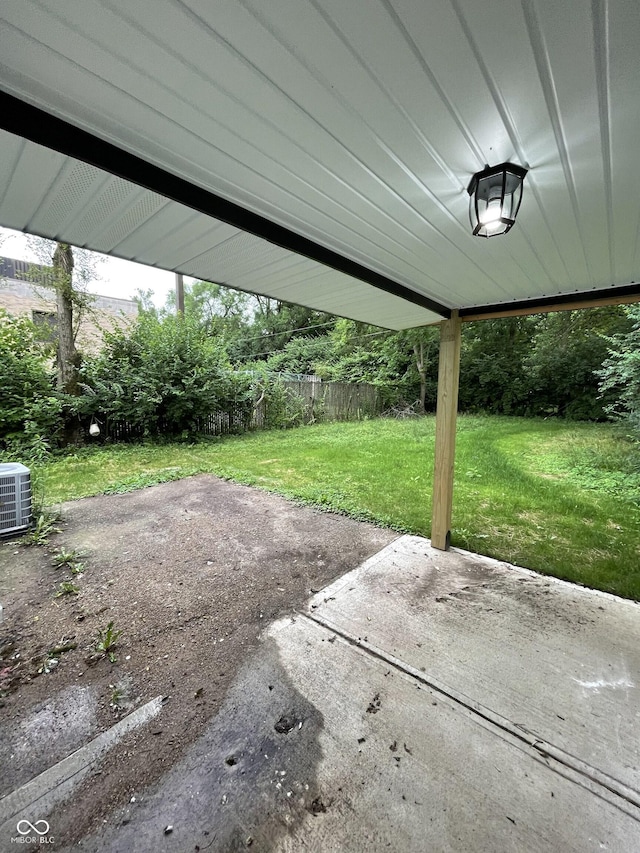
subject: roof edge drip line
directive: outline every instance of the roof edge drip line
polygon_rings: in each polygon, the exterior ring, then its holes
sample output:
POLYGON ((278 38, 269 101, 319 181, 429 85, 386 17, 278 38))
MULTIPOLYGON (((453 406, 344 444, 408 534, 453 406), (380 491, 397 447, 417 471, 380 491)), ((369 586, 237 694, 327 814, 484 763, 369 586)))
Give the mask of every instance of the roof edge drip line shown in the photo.
POLYGON ((448 319, 451 315, 451 309, 338 253, 213 193, 195 185, 72 124, 6 92, 0 91, 0 128, 15 135, 67 156, 72 157, 185 206, 233 226, 287 250, 315 261, 448 319))

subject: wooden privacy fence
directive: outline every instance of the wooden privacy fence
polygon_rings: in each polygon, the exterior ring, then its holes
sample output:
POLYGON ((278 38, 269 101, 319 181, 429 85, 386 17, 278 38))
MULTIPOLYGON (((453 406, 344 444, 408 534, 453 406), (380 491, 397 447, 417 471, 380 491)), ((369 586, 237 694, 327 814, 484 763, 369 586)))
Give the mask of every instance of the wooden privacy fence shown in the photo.
MULTIPOLYGON (((342 421, 357 420, 379 414, 381 410, 378 392, 375 386, 365 383, 324 382, 313 377, 293 380, 280 380, 279 383, 291 400, 296 402, 302 418, 297 422, 310 423, 324 421, 342 421)), ((253 413, 248 416, 246 407, 213 413, 198 420, 196 432, 208 435, 220 435, 241 433, 248 430, 265 428, 268 400, 268 395, 254 406, 253 413)), ((101 421, 105 437, 123 441, 143 437, 143 430, 125 421, 116 421, 106 418, 101 421)), ((159 433, 163 432, 161 423, 159 433)))
POLYGON ((329 420, 359 420, 365 417, 369 417, 380 413, 381 407, 378 390, 375 386, 365 383, 330 382, 323 385, 326 391, 323 395, 323 401, 326 414, 329 420))
MULTIPOLYGON (((288 393, 302 399, 305 409, 304 419, 305 423, 317 421, 340 421, 357 420, 377 414, 380 410, 379 397, 376 387, 367 383, 323 382, 319 380, 285 380, 280 383, 288 393)), ((263 402, 254 415, 254 428, 260 428, 264 420, 264 404, 263 402)))

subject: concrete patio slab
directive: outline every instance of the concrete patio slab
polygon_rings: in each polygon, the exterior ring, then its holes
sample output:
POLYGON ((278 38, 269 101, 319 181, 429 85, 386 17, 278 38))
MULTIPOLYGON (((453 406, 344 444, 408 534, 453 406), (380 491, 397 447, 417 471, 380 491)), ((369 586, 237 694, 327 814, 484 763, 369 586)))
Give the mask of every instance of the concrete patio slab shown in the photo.
POLYGON ((306 612, 277 621, 267 629, 261 648, 238 676, 220 712, 185 758, 156 786, 76 849, 93 851, 202 850, 303 851, 505 851, 640 851, 640 760, 637 674, 640 662, 640 609, 634 604, 465 553, 434 551, 426 540, 405 535, 313 597, 306 612))
POLYGON ((278 641, 282 661, 292 682, 323 717, 324 726, 319 739, 322 757, 315 776, 328 811, 319 818, 308 814, 274 849, 291 853, 300 850, 341 851, 483 851, 497 853, 512 851, 634 851, 640 849, 640 810, 589 779, 569 774, 568 768, 504 726, 475 712, 387 661, 341 639, 330 644, 331 633, 300 619, 295 626, 280 626, 278 641))
POLYGON ((365 639, 372 648, 393 656, 472 706, 490 709, 519 729, 551 743, 640 792, 640 605, 466 552, 434 550, 424 538, 404 536, 311 599, 310 614, 353 640, 365 639))

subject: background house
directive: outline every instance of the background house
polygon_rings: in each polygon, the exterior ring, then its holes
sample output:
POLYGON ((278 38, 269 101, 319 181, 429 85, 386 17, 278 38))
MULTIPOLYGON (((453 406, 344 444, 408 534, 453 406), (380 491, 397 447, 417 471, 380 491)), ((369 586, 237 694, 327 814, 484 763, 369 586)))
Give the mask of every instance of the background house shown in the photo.
MULTIPOLYGON (((0 307, 15 315, 19 314, 29 316, 36 324, 48 327, 55 334, 56 322, 56 303, 54 291, 48 287, 48 268, 41 265, 6 257, 0 257, 0 307)), ((136 301, 100 295, 95 295, 91 306, 80 319, 77 340, 78 349, 95 353, 100 347, 103 332, 132 323, 139 313, 136 301)))

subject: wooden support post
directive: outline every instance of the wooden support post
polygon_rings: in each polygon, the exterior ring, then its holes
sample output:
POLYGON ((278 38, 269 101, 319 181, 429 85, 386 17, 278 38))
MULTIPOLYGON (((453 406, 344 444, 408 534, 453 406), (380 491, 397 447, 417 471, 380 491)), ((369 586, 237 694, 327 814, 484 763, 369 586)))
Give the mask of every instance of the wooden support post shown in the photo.
POLYGON ((175 276, 176 302, 176 313, 180 313, 184 314, 184 290, 183 275, 176 273, 175 276))
POLYGON ((450 319, 441 322, 436 428, 431 541, 432 546, 441 550, 448 550, 450 543, 450 532, 452 512, 456 427, 458 399, 461 335, 461 322, 457 311, 453 311, 450 319))

